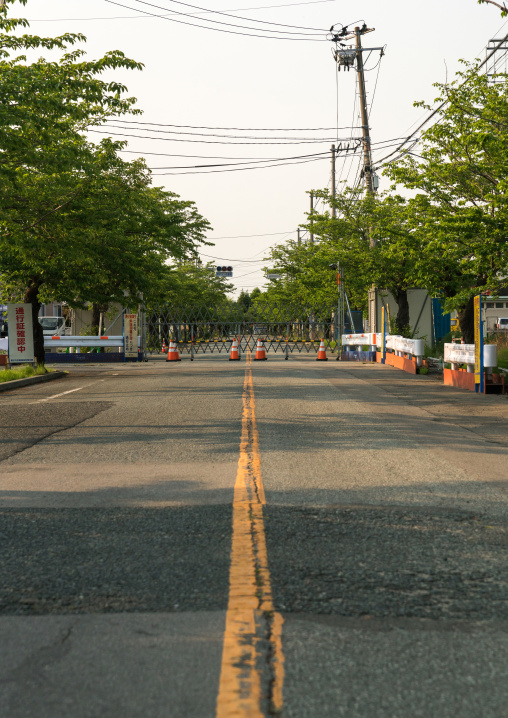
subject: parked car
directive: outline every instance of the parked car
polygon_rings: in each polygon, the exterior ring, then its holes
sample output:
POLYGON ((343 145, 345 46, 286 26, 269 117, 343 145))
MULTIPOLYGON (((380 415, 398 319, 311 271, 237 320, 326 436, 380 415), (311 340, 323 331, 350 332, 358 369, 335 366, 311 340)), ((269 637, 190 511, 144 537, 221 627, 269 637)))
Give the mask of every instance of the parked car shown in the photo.
POLYGON ((498 317, 497 321, 495 326, 498 331, 500 330, 503 331, 508 331, 508 317, 498 317))

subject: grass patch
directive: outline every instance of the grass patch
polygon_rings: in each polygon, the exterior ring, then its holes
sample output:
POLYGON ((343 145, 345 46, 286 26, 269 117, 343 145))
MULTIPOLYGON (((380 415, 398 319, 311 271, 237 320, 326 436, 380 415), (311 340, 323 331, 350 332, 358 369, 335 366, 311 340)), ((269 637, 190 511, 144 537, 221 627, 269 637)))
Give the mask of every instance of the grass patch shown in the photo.
POLYGON ((508 348, 500 348, 498 344, 498 366, 505 369, 508 369, 508 348))
POLYGON ((18 368, 5 370, 0 372, 0 383, 21 379, 37 375, 43 375, 49 372, 44 366, 39 366, 35 370, 32 365, 24 365, 18 368))
POLYGON ((424 375, 428 374, 429 372, 429 371, 428 367, 427 367, 421 366, 423 367, 419 367, 418 372, 419 374, 424 375))

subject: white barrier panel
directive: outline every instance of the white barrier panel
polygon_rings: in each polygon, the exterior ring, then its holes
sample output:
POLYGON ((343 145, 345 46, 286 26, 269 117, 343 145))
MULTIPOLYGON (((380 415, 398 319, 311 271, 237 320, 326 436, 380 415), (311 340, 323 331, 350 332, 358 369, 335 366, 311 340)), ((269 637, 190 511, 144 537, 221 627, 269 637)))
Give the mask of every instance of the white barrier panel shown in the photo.
MULTIPOLYGON (((419 357, 424 357, 424 340, 420 339, 408 339, 398 335, 386 335, 386 348, 395 351, 419 357)), ((358 346, 365 345, 381 347, 382 341, 382 333, 365 333, 363 334, 356 334, 342 335, 342 346, 358 346)))
POLYGON ((363 333, 357 334, 341 335, 341 342, 343 346, 359 346, 366 345, 373 346, 380 345, 381 339, 381 334, 377 333, 363 333))
POLYGON ((121 334, 116 336, 62 336, 44 337, 44 349, 49 350, 58 348, 77 347, 123 347, 124 340, 121 334))
POLYGON ((386 338, 386 347, 394 351, 418 357, 424 356, 424 341, 421 339, 410 339, 397 335, 388 335, 386 338))
MULTIPOLYGON (((453 364, 465 364, 473 367, 475 363, 475 344, 464 344, 448 343, 444 345, 444 361, 453 364)), ((484 363, 484 368, 492 368, 497 366, 497 345, 484 345, 483 351, 484 363)))

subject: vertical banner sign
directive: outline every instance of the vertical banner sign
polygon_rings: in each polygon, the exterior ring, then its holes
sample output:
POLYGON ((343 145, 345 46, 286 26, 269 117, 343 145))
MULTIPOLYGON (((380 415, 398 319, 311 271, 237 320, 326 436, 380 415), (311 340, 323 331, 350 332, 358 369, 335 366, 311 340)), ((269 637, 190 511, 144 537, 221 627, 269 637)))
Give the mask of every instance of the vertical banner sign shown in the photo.
POLYGON ((124 358, 138 358, 138 318, 137 314, 124 314, 124 358))
POLYGON ((32 308, 31 304, 8 304, 8 350, 10 363, 34 363, 34 349, 32 315, 32 308))
POLYGON ((483 393, 484 389, 483 354, 483 327, 481 319, 481 294, 474 297, 474 325, 475 347, 475 392, 479 393, 483 393))
POLYGON ((385 308, 383 305, 381 308, 381 315, 382 337, 382 359, 381 363, 385 365, 386 353, 386 333, 385 312, 385 308))

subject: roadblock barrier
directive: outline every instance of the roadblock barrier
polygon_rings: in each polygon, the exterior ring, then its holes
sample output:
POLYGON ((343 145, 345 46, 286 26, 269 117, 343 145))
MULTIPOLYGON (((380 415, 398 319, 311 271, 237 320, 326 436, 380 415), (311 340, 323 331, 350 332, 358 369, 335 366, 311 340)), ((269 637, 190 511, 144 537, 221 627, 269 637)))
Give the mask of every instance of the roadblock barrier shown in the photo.
MULTIPOLYGON (((457 387, 475 391, 475 344, 468 344, 449 343, 444 345, 444 362, 450 364, 450 368, 443 367, 443 380, 445 385, 457 387)), ((483 345, 484 385, 484 393, 504 393, 504 377, 498 374, 494 374, 492 370, 497 366, 497 344, 483 345)))
MULTIPOLYGON (((384 359, 385 363, 394 366, 410 373, 416 373, 417 369, 423 365, 424 349, 424 341, 420 339, 410 339, 397 335, 385 335, 385 343, 386 353, 384 359)), ((383 334, 379 333, 367 333, 342 335, 341 340, 345 351, 341 356, 345 359, 369 360, 381 362, 384 356, 377 350, 382 348, 383 334), (362 346, 366 345, 370 348, 366 351, 361 351, 362 346)))
POLYGON ((58 335, 50 337, 44 336, 44 346, 45 350, 50 351, 57 348, 98 347, 124 347, 124 339, 122 335, 108 336, 63 336, 58 335))

